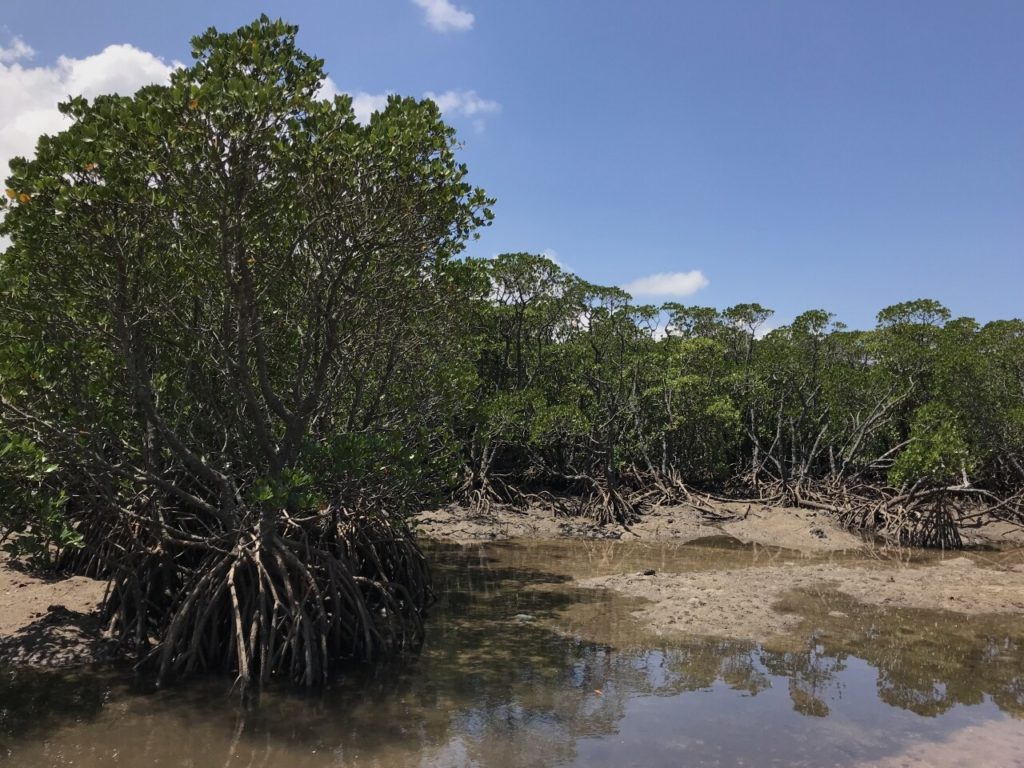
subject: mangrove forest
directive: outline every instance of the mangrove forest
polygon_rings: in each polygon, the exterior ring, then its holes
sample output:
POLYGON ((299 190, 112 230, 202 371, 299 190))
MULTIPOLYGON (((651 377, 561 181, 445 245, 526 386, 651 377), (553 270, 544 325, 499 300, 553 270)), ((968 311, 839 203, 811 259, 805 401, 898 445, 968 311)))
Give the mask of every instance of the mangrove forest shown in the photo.
POLYGON ((10 241, 0 255, 0 535, 9 553, 109 582, 103 618, 128 655, 162 682, 205 671, 229 671, 249 691, 277 678, 320 687, 344 662, 382 658, 418 648, 432 597, 430 570, 408 518, 429 505, 460 504, 482 514, 501 504, 628 528, 655 505, 689 505, 712 518, 721 499, 810 508, 835 517, 843 526, 905 545, 960 548, 962 529, 996 520, 1024 524, 1024 320, 979 323, 927 298, 880 308, 874 329, 850 329, 826 309, 811 309, 783 324, 757 302, 726 307, 638 304, 621 288, 593 284, 541 255, 520 252, 475 259, 466 249, 493 218, 494 198, 470 182, 457 137, 433 101, 393 96, 367 123, 356 121, 350 95, 323 99, 324 63, 296 47, 296 27, 264 17, 231 33, 211 29, 193 40, 193 63, 131 96, 72 97, 62 108, 70 127, 39 140, 34 156, 12 161, 0 233, 10 241))

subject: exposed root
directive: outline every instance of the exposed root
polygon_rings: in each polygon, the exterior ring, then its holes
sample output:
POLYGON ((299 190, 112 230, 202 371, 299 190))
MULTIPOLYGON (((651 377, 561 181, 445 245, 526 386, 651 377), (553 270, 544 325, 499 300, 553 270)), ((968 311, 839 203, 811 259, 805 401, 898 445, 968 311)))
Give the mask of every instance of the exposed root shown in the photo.
POLYGON ((140 653, 140 666, 154 668, 160 681, 207 670, 234 670, 244 695, 277 676, 308 687, 321 686, 343 661, 373 659, 418 648, 423 639, 423 613, 432 598, 428 569, 422 554, 408 534, 393 528, 384 516, 331 510, 314 520, 289 522, 257 536, 256 531, 241 531, 232 547, 184 547, 173 551, 163 547, 140 552, 117 573, 106 608, 112 630, 140 653))
POLYGON ((717 508, 711 503, 714 498, 709 495, 700 493, 686 485, 678 471, 673 468, 664 473, 634 471, 634 484, 637 489, 632 495, 632 499, 635 504, 648 504, 652 506, 681 506, 693 509, 706 519, 718 521, 731 519, 735 516, 717 508))
POLYGON ((1001 520, 1024 526, 1024 493, 1001 499, 987 490, 966 486, 940 487, 915 487, 908 490, 899 490, 863 482, 853 482, 835 478, 813 481, 805 478, 797 482, 784 483, 775 479, 759 483, 752 489, 763 497, 759 503, 782 504, 819 510, 833 515, 844 528, 859 532, 868 532, 900 545, 934 548, 957 549, 964 547, 960 529, 980 525, 989 520, 1001 520))
POLYGON ((527 495, 500 476, 488 474, 482 476, 467 469, 462 483, 453 495, 453 499, 474 511, 483 514, 489 514, 495 504, 506 505, 521 508, 527 507, 529 499, 527 495))
POLYGON ((1024 490, 1003 499, 986 490, 965 486, 899 490, 856 479, 837 477, 814 479, 807 477, 784 481, 765 473, 739 475, 726 484, 722 496, 688 487, 679 472, 634 469, 621 475, 614 485, 602 476, 548 472, 548 477, 563 491, 557 495, 548 490, 524 493, 500 478, 478 486, 466 503, 486 514, 495 502, 521 507, 531 503, 549 508, 555 516, 588 517, 600 525, 619 524, 627 527, 638 520, 643 509, 652 506, 669 505, 690 507, 709 520, 721 521, 736 517, 721 509, 720 503, 743 503, 767 506, 792 506, 826 511, 848 530, 873 534, 898 545, 952 549, 963 548, 962 529, 1000 520, 1024 527, 1024 490))
POLYGON ((747 472, 735 476, 724 484, 722 497, 710 496, 716 500, 723 501, 727 500, 744 503, 755 503, 768 506, 775 506, 784 505, 787 501, 787 493, 785 483, 774 478, 766 478, 762 475, 757 475, 751 472, 747 472))
POLYGON ((640 505, 629 498, 629 495, 620 488, 611 486, 606 480, 589 478, 586 490, 577 496, 571 504, 567 505, 564 509, 574 516, 583 516, 592 519, 599 525, 619 524, 627 527, 640 519, 640 505))
POLYGON ((105 579, 112 575, 112 565, 128 551, 140 537, 140 525, 137 520, 123 515, 98 513, 87 525, 80 525, 76 527, 82 538, 82 547, 71 547, 62 549, 57 555, 56 566, 60 570, 88 577, 105 579))
POLYGON ((805 490, 797 498, 798 505, 818 509, 832 513, 844 527, 853 530, 870 532, 903 545, 934 548, 959 549, 963 547, 961 529, 982 524, 984 520, 1005 520, 1020 526, 1024 521, 1024 508, 1020 496, 1001 499, 982 489, 966 487, 913 488, 907 492, 861 484, 854 487, 833 488, 824 493, 805 490))
POLYGON ((908 503, 886 504, 880 512, 881 526, 876 530, 883 536, 896 539, 903 545, 949 549, 960 549, 964 546, 959 531, 959 508, 945 495, 940 493, 914 504, 914 499, 908 503))

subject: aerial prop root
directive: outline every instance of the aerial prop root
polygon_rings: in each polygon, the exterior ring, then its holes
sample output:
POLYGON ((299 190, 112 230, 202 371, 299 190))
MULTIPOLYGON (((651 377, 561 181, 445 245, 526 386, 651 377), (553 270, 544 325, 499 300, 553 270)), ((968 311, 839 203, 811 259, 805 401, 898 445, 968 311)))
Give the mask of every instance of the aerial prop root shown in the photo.
POLYGON ((510 484, 502 477, 489 474, 480 475, 467 470, 463 482, 453 495, 454 499, 475 512, 486 515, 490 513, 494 505, 507 505, 518 508, 525 508, 530 503, 530 497, 518 488, 510 484))
POLYGON ((963 548, 961 530, 966 527, 979 527, 993 520, 1001 520, 1017 526, 1024 524, 1022 494, 1001 498, 985 490, 968 486, 916 486, 908 490, 898 490, 864 483, 840 485, 832 484, 820 491, 805 488, 796 498, 797 505, 821 510, 833 514, 841 525, 851 530, 871 532, 905 545, 949 549, 963 548))
POLYGON ((140 667, 154 669, 159 682, 196 672, 226 670, 234 671, 244 694, 275 678, 285 678, 309 688, 324 684, 345 660, 370 660, 419 648, 423 638, 423 614, 432 599, 429 574, 423 555, 408 534, 394 529, 381 515, 344 516, 326 531, 287 526, 268 535, 239 537, 237 544, 228 550, 211 547, 189 562, 182 552, 178 562, 165 551, 142 552, 131 569, 122 569, 115 578, 107 606, 112 629, 141 653, 140 667))
POLYGON ((640 505, 634 502, 622 488, 614 486, 602 479, 588 478, 587 488, 580 495, 573 511, 576 515, 591 518, 599 525, 619 524, 627 527, 640 519, 640 505))
POLYGON ((680 472, 674 468, 664 471, 651 470, 646 472, 634 468, 632 474, 632 484, 636 489, 630 497, 634 505, 667 506, 679 506, 690 507, 706 519, 718 521, 734 519, 737 515, 717 505, 712 502, 724 503, 732 500, 719 498, 709 494, 699 492, 685 483, 680 472))

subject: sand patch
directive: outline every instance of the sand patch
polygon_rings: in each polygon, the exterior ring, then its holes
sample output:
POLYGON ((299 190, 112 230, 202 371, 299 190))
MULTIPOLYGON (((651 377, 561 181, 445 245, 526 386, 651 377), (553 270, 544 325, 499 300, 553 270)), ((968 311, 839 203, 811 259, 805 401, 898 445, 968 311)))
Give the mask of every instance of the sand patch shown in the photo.
POLYGON ((112 656, 112 643, 102 638, 98 609, 106 587, 104 582, 83 577, 64 577, 42 578, 21 571, 8 562, 0 562, 0 663, 39 666, 65 666, 96 661, 112 656))
POLYGON ((745 542, 790 548, 808 552, 825 552, 857 549, 865 545, 861 538, 842 529, 828 516, 820 512, 782 507, 768 507, 746 504, 729 503, 716 505, 723 519, 709 520, 692 507, 682 506, 656 507, 645 512, 639 521, 627 528, 619 525, 598 526, 585 519, 558 517, 548 508, 533 506, 524 509, 495 505, 485 514, 457 505, 421 512, 412 519, 420 536, 434 540, 462 543, 516 539, 544 539, 569 538, 659 542, 664 541, 686 542, 717 535, 728 535, 745 542))
POLYGON ((993 614, 1024 614, 1024 568, 983 567, 970 557, 954 557, 929 565, 844 565, 827 563, 803 564, 794 560, 763 567, 652 575, 628 574, 596 577, 579 581, 581 587, 613 590, 628 597, 641 599, 632 615, 654 634, 709 635, 761 642, 788 633, 802 622, 799 613, 780 611, 778 606, 786 595, 798 590, 838 591, 866 605, 948 611, 970 615, 993 614))
POLYGON ((730 521, 722 523, 721 527, 724 532, 743 541, 789 548, 810 552, 853 550, 864 546, 864 539, 840 527, 831 516, 818 511, 783 507, 770 507, 747 505, 743 514, 730 521))

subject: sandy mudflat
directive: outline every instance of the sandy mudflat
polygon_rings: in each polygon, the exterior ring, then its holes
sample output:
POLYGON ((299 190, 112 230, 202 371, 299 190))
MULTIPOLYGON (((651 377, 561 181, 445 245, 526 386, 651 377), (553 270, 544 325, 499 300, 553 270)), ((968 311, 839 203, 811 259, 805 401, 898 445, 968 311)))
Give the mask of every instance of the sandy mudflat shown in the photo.
MULTIPOLYGON (((807 510, 734 504, 720 506, 730 518, 710 522, 690 507, 663 507, 650 510, 636 525, 600 527, 581 519, 556 517, 549 509, 533 508, 518 510, 499 506, 484 516, 456 506, 419 513, 414 523, 423 538, 460 543, 514 539, 536 542, 571 539, 604 541, 616 552, 602 552, 600 569, 586 573, 586 562, 565 565, 578 586, 608 590, 629 598, 639 598, 634 614, 646 631, 662 634, 702 634, 759 641, 785 633, 800 622, 799 611, 780 610, 780 601, 795 590, 837 591, 868 605, 946 610, 966 614, 1024 615, 1024 549, 1015 559, 1003 557, 998 567, 986 566, 985 555, 949 556, 935 564, 908 566, 896 561, 868 561, 873 550, 861 538, 839 528, 828 515, 807 510), (764 547, 765 558, 736 567, 740 560, 722 555, 671 572, 657 555, 663 545, 670 548, 713 537, 764 547), (654 576, 641 576, 638 571, 656 569, 654 576), (617 541, 634 543, 620 551, 617 541)), ((6 562, 0 562, 0 662, 52 666, 89 662, 106 658, 112 654, 111 642, 102 638, 97 610, 104 592, 104 582, 81 577, 43 579, 32 576, 6 562)))
POLYGON ((859 549, 865 544, 862 538, 841 528, 829 515, 817 511, 782 507, 763 507, 731 505, 735 510, 743 509, 744 513, 734 520, 720 524, 724 532, 742 541, 800 550, 806 552, 818 552, 859 549))
MULTIPOLYGON (((667 567, 653 554, 626 557, 633 549, 623 548, 622 570, 595 574, 583 568, 571 574, 577 586, 610 591, 635 602, 636 629, 647 635, 705 635, 759 642, 787 639, 805 618, 798 595, 831 595, 839 593, 867 606, 945 611, 963 615, 991 614, 1024 619, 1024 549, 996 554, 977 553, 959 554, 906 550, 894 555, 839 527, 827 514, 809 510, 726 503, 717 508, 732 519, 709 521, 689 507, 660 507, 645 513, 641 521, 629 527, 596 527, 580 520, 555 517, 549 510, 534 508, 523 510, 496 507, 484 516, 457 506, 422 513, 418 519, 420 535, 433 539, 463 543, 485 540, 610 539, 639 546, 682 545, 714 537, 763 548, 764 557, 725 552, 681 568, 667 567)), ((605 551, 603 561, 610 570, 618 560, 605 551)))
POLYGON ((651 575, 628 574, 593 577, 578 582, 581 587, 609 589, 632 598, 642 598, 633 614, 649 630, 657 634, 695 634, 761 641, 784 634, 800 623, 800 614, 779 609, 784 597, 795 591, 840 592, 864 604, 885 607, 949 611, 968 615, 995 614, 1024 615, 1024 565, 990 567, 967 556, 950 558, 926 565, 887 565, 802 564, 798 561, 784 561, 772 566, 651 575))
POLYGON ((582 519, 557 517, 548 509, 533 507, 521 510, 497 505, 484 515, 456 505, 423 512, 414 518, 420 535, 430 539, 463 543, 481 541, 515 539, 596 538, 629 541, 690 541, 710 536, 726 534, 741 541, 813 552, 822 552, 857 549, 864 545, 861 538, 842 529, 825 514, 807 510, 777 507, 773 508, 747 504, 724 504, 719 506, 721 513, 733 518, 710 522, 692 508, 683 506, 658 507, 644 513, 640 521, 627 528, 620 526, 598 527, 582 519))
POLYGON ((82 577, 57 577, 44 579, 25 573, 5 561, 0 563, 0 662, 11 664, 30 664, 36 666, 62 666, 97 661, 110 655, 110 643, 100 638, 100 623, 97 612, 105 590, 105 582, 82 577))

